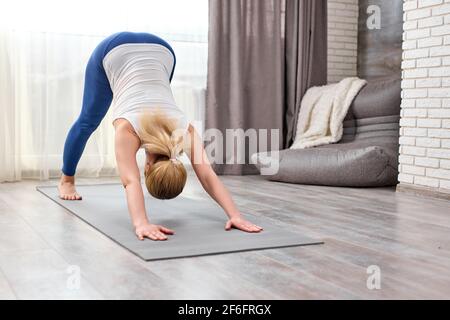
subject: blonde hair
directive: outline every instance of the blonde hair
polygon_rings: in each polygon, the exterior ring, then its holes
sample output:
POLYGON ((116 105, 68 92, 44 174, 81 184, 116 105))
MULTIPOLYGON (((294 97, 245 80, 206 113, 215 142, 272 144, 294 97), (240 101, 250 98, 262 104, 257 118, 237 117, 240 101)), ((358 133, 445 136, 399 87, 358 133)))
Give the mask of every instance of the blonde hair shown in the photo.
POLYGON ((148 192, 154 197, 160 199, 171 199, 176 197, 183 191, 187 178, 187 172, 182 162, 176 158, 183 152, 183 135, 177 134, 177 120, 166 117, 161 111, 149 113, 141 115, 140 122, 140 136, 143 146, 148 153, 157 155, 156 160, 145 173, 145 182, 148 192))

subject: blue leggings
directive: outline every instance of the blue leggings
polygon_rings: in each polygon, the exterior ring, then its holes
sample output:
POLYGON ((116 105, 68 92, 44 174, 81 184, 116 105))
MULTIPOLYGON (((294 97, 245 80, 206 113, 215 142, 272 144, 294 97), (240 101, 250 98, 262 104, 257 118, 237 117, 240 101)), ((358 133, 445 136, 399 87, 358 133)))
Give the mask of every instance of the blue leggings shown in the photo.
MULTIPOLYGON (((171 51, 175 60, 175 53, 169 44, 164 40, 152 34, 144 33, 121 32, 112 35, 103 40, 94 50, 88 62, 85 73, 85 79, 82 106, 80 114, 68 133, 64 147, 63 162, 62 172, 69 177, 75 175, 76 168, 89 138, 99 125, 106 114, 113 98, 113 94, 103 66, 103 60, 107 53, 117 46, 127 43, 153 43, 163 45, 171 51)), ((172 80, 175 67, 175 62, 169 79, 172 80)))

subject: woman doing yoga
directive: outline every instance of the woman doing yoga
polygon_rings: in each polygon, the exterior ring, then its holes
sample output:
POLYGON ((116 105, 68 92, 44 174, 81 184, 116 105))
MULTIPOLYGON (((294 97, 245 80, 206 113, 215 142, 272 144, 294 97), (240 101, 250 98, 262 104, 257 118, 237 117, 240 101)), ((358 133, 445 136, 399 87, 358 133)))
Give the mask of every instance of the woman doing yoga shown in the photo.
POLYGON ((160 225, 153 224, 147 217, 136 154, 140 148, 145 148, 146 160, 144 173, 147 190, 153 197, 161 199, 170 199, 179 195, 183 190, 187 177, 186 169, 178 158, 184 150, 188 156, 197 176, 205 190, 223 209, 228 217, 225 229, 235 228, 248 232, 259 232, 263 229, 245 220, 235 205, 229 193, 212 169, 203 147, 201 138, 175 103, 170 86, 176 62, 175 53, 168 43, 155 35, 144 33, 121 32, 112 35, 103 40, 95 49, 88 62, 85 75, 85 85, 81 113, 69 132, 64 147, 62 175, 58 188, 60 198, 67 200, 82 200, 75 187, 75 171, 89 137, 99 125, 111 105, 115 132, 115 154, 121 180, 126 192, 128 207, 137 237, 142 240, 146 237, 153 240, 167 240, 174 231, 160 225))

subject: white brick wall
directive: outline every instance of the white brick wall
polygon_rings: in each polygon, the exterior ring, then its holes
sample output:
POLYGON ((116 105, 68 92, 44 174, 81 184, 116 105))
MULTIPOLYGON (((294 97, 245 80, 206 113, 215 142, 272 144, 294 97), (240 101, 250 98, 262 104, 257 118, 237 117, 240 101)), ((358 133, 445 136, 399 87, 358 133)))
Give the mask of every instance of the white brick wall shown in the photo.
POLYGON ((358 19, 358 0, 328 0, 328 83, 336 82, 346 77, 357 76, 357 41, 358 19))
POLYGON ((404 8, 403 61, 402 102, 400 138, 399 179, 401 185, 411 185, 435 188, 439 191, 450 192, 450 186, 450 20, 450 0, 404 0, 404 8))

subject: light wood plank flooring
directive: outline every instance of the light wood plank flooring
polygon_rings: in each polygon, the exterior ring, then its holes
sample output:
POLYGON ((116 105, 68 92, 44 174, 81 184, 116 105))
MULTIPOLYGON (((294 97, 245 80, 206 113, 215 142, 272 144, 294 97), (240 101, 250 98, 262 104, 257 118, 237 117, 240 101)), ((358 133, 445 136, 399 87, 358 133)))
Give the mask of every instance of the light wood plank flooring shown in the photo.
MULTIPOLYGON (((36 185, 57 184, 55 180, 46 182, 30 181, 0 184, 0 299, 288 299, 422 299, 450 299, 450 206, 447 201, 422 198, 395 192, 393 188, 367 189, 336 188, 298 185, 270 182, 259 176, 236 177, 222 177, 243 212, 267 217, 275 224, 325 241, 325 245, 266 250, 152 262, 145 262, 118 245, 35 190, 36 185), (381 290, 367 290, 367 267, 371 265, 378 265, 381 271, 381 290), (71 289, 69 266, 78 266, 81 271, 80 289, 71 289)), ((207 195, 191 175, 185 193, 207 200, 207 195)), ((114 178, 80 179, 79 183, 107 183, 118 180, 114 178)))

